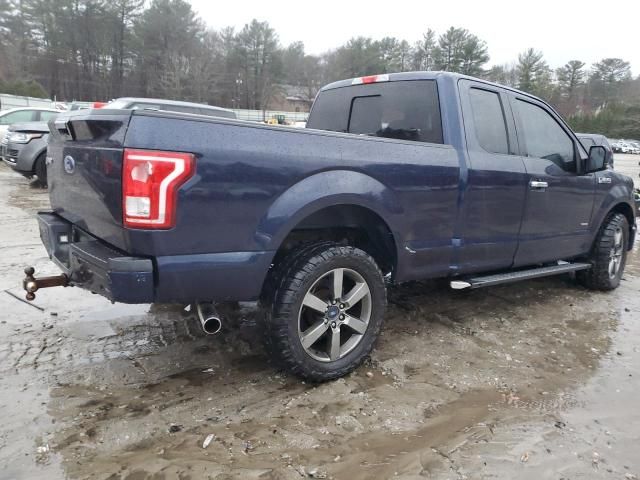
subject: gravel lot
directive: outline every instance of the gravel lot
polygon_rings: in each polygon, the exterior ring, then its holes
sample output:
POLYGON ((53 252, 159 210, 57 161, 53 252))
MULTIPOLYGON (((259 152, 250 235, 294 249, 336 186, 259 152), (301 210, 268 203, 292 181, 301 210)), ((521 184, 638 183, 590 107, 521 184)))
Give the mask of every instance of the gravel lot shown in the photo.
MULTIPOLYGON (((34 264, 39 275, 58 273, 39 241, 34 213, 48 206, 47 194, 0 164, 0 326, 0 479, 62 479, 157 480, 168 479, 433 478, 567 478, 640 478, 640 413, 637 398, 640 393, 640 255, 637 248, 630 254, 622 287, 611 293, 593 293, 574 284, 569 277, 550 278, 469 292, 454 292, 435 282, 413 283, 393 289, 382 337, 370 361, 356 372, 335 382, 312 386, 275 369, 264 355, 258 316, 250 304, 230 313, 221 335, 204 337, 195 318, 177 306, 118 306, 78 289, 45 289, 31 306, 18 300, 23 267, 34 264), (202 444, 209 435, 214 435, 206 449, 202 444)), ((638 179, 640 157, 616 155, 616 168, 638 179)))

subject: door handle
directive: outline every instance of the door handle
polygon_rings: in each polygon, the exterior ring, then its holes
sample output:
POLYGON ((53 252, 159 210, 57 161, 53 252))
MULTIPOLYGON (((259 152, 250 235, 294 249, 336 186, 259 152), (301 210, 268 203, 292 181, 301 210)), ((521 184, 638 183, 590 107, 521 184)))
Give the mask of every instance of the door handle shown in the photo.
POLYGON ((530 181, 530 187, 534 189, 543 189, 548 187, 548 183, 544 181, 532 181, 534 180, 530 181))

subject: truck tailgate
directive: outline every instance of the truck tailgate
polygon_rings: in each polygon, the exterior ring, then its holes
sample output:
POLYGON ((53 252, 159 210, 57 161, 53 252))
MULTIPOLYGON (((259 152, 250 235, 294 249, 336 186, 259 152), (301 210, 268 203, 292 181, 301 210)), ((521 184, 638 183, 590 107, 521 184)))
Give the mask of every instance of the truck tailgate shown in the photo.
POLYGON ((126 249, 126 240, 122 217, 122 162, 125 134, 131 115, 129 111, 113 110, 91 110, 60 116, 49 123, 51 134, 47 154, 49 190, 52 209, 61 216, 86 231, 118 248, 126 249))

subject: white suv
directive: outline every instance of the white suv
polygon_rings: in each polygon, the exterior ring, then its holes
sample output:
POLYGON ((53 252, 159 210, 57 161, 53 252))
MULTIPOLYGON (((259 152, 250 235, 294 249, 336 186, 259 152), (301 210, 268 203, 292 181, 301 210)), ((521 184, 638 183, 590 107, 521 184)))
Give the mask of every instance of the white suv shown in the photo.
POLYGON ((0 143, 1 143, 10 125, 15 123, 38 122, 45 122, 60 113, 60 111, 53 109, 33 107, 22 107, 20 108, 16 108, 0 111, 0 143))

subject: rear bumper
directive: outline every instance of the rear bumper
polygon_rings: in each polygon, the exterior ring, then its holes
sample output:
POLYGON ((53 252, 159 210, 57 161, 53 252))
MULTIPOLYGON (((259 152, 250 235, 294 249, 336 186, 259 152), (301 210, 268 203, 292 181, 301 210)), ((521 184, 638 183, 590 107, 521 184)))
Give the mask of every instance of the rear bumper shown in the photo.
POLYGON ((155 257, 151 258, 133 257, 90 235, 53 212, 40 212, 38 216, 40 235, 50 257, 70 279, 70 285, 77 286, 101 295, 115 302, 130 303, 192 303, 201 301, 256 300, 260 295, 264 280, 270 267, 274 252, 236 252, 155 257))
POLYGON ((150 303, 154 301, 153 263, 150 259, 128 256, 110 247, 106 244, 90 236, 56 214, 41 211, 38 215, 40 237, 50 257, 69 278, 69 284, 80 287, 101 295, 113 301, 128 303, 150 303))

